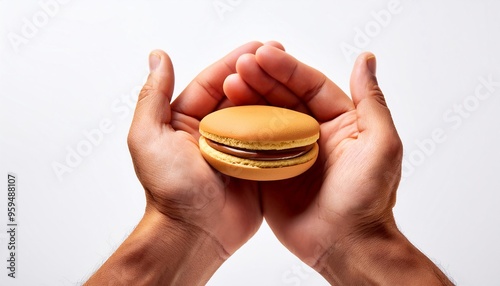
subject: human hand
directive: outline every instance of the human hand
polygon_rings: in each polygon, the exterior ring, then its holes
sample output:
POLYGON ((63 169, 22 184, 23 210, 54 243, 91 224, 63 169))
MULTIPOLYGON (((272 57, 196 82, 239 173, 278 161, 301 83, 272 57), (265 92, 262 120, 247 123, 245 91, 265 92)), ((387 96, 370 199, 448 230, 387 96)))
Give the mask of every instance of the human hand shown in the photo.
POLYGON ((157 212, 185 227, 204 231, 221 245, 227 256, 234 252, 256 232, 262 221, 262 215, 256 183, 227 177, 215 171, 205 161, 201 155, 198 146, 198 123, 205 115, 218 109, 232 105, 223 92, 223 83, 227 75, 235 72, 236 61, 240 55, 253 52, 263 44, 257 42, 253 42, 240 47, 199 74, 170 105, 174 84, 174 72, 169 58, 163 51, 154 51, 151 55, 151 73, 139 97, 128 139, 129 146, 137 175, 145 189, 147 202, 146 213, 157 212))
POLYGON ((263 44, 256 42, 251 42, 235 50, 200 73, 170 105, 174 86, 174 74, 172 64, 167 54, 158 50, 150 54, 150 75, 140 93, 128 139, 128 143, 136 173, 146 192, 146 212, 137 227, 115 252, 84 285, 122 284, 127 285, 204 285, 221 264, 257 231, 263 219, 257 183, 227 177, 213 170, 202 157, 198 147, 198 126, 201 119, 209 113, 232 104, 223 94, 223 83, 227 75, 235 72, 235 64, 240 55, 254 52, 263 44))
POLYGON ((369 54, 362 54, 355 65, 351 82, 353 101, 331 81, 318 71, 298 61, 283 51, 270 47, 262 47, 253 55, 244 55, 237 62, 237 73, 226 79, 225 90, 229 98, 239 104, 251 104, 261 96, 271 105, 286 107, 308 113, 319 121, 321 133, 319 142, 320 154, 314 166, 302 175, 287 180, 261 183, 263 202, 266 219, 280 240, 300 258, 313 267, 331 246, 364 227, 378 227, 373 224, 387 224, 392 222, 391 211, 400 173, 402 149, 400 141, 373 72, 369 70, 369 64, 374 70, 375 58, 369 54))
POLYGON ((369 53, 360 54, 354 66, 350 85, 352 100, 336 85, 322 73, 302 63, 283 51, 272 47, 260 47, 255 54, 242 55, 237 63, 237 73, 228 77, 224 85, 227 96, 236 104, 253 104, 264 100, 267 104, 289 108, 310 114, 320 122, 319 156, 313 167, 301 175, 287 180, 260 183, 264 213, 266 220, 280 241, 298 257, 321 273, 329 282, 353 284, 371 282, 389 282, 388 278, 405 275, 406 271, 392 271, 388 276, 387 271, 394 261, 416 264, 415 259, 432 274, 439 272, 430 261, 413 247, 397 229, 392 211, 401 174, 402 145, 375 75, 376 65, 375 57, 369 53), (379 257, 388 257, 386 261, 379 257))

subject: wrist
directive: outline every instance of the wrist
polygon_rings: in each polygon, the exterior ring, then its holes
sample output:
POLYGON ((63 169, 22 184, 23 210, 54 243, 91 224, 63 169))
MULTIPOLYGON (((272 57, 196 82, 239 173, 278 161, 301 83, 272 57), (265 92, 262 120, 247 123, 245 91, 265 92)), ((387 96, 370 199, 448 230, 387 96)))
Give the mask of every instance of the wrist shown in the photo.
POLYGON ((199 228, 176 220, 171 219, 156 211, 148 210, 138 225, 131 234, 87 283, 87 285, 101 285, 112 281, 118 284, 129 285, 204 285, 212 275, 228 256, 221 245, 211 235, 199 228))
POLYGON ((332 247, 321 264, 319 271, 332 285, 363 285, 367 284, 386 285, 453 285, 438 267, 414 246, 408 240, 397 228, 394 223, 381 225, 367 232, 353 234, 345 238, 332 247))

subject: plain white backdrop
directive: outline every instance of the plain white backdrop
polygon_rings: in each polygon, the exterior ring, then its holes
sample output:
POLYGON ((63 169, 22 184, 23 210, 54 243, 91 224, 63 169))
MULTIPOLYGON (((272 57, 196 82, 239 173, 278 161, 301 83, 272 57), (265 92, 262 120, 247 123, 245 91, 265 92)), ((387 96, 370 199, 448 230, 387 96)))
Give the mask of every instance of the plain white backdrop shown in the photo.
MULTIPOLYGON (((137 95, 147 74, 148 52, 159 47, 171 55, 176 73, 176 95, 201 70, 238 46, 252 40, 278 40, 295 57, 322 71, 346 91, 354 57, 362 50, 374 51, 378 59, 378 77, 405 147, 404 177, 400 186, 395 213, 400 229, 459 285, 499 285, 500 253, 500 151, 500 67, 500 1, 423 1, 401 0, 355 1, 270 1, 230 0, 178 1, 26 1, 0 0, 0 179, 0 250, 0 285, 79 285, 95 271, 127 236, 141 217, 145 203, 142 187, 136 178, 126 144, 126 138, 137 95), (18 176, 17 204, 18 244, 16 279, 7 277, 7 175, 11 171, 18 176)), ((327 285, 325 280, 299 261, 282 246, 264 222, 259 232, 217 271, 208 285, 327 285)))

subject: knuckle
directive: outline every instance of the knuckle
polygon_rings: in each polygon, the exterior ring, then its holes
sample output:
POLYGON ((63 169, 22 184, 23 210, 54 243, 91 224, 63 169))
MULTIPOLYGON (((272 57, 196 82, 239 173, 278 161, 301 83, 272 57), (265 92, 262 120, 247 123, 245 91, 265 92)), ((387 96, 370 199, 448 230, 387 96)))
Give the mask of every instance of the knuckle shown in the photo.
POLYGON ((370 90, 370 97, 377 101, 377 102, 383 106, 387 107, 387 103, 384 95, 378 84, 375 84, 370 90))
POLYGON ((135 150, 137 145, 138 145, 138 141, 137 138, 136 133, 133 127, 130 128, 127 138, 127 144, 130 151, 134 151, 135 150))
POLYGON ((143 86, 139 94, 139 96, 138 100, 140 101, 145 98, 156 93, 158 84, 156 78, 150 75, 149 75, 147 80, 145 84, 143 86))
POLYGON ((393 137, 389 140, 389 144, 387 144, 387 153, 391 155, 391 157, 396 158, 402 158, 403 150, 403 146, 402 142, 397 134, 393 135, 391 136, 393 137))
POLYGON ((146 142, 148 141, 146 137, 147 135, 148 137, 148 132, 144 132, 140 130, 140 129, 137 125, 133 124, 132 125, 127 136, 127 144, 129 148, 130 151, 137 151, 140 147, 144 147, 146 142))
POLYGON ((146 83, 142 88, 139 94, 138 101, 139 102, 143 100, 154 93, 154 89, 152 85, 148 83, 146 83))

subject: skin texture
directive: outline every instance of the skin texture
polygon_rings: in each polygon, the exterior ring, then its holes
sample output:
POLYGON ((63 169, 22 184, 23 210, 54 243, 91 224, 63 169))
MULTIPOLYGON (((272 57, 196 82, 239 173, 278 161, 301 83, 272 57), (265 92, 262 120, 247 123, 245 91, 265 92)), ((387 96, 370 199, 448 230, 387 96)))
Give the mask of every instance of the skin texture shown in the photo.
POLYGON ((284 181, 261 183, 264 211, 268 222, 282 242, 311 266, 315 266, 320 258, 330 246, 350 233, 360 225, 370 225, 374 222, 383 223, 390 220, 401 169, 402 147, 382 94, 373 75, 368 70, 367 62, 376 60, 371 54, 363 54, 356 63, 352 77, 352 100, 332 82, 319 72, 299 62, 288 54, 272 48, 262 48, 257 51, 256 55, 246 55, 238 60, 238 78, 231 78, 231 83, 226 83, 226 92, 230 98, 239 97, 240 103, 250 104, 260 93, 273 105, 286 106, 309 113, 317 118, 320 123, 321 134, 319 142, 320 154, 317 163, 303 175, 284 181), (231 84, 243 84, 237 81, 246 81, 248 90, 237 94, 232 91, 231 84), (266 80, 256 80, 268 75, 266 80))
POLYGON ((272 47, 261 47, 255 53, 241 56, 236 64, 238 73, 227 78, 224 87, 228 97, 239 104, 251 104, 264 100, 269 104, 291 108, 314 116, 320 123, 320 154, 314 166, 304 174, 288 180, 260 183, 264 216, 279 240, 298 257, 318 271, 332 284, 343 285, 388 284, 393 285, 407 284, 426 285, 438 285, 450 283, 440 270, 408 241, 397 229, 392 212, 401 175, 402 145, 375 75, 376 61, 373 54, 365 53, 360 55, 354 65, 350 83, 352 100, 336 85, 322 73, 300 62, 282 50, 272 47))
POLYGON ((265 43, 251 42, 237 49, 199 74, 171 104, 174 81, 172 62, 163 51, 153 51, 150 57, 151 75, 140 94, 129 135, 128 142, 136 173, 145 190, 146 198, 145 215, 131 235, 89 280, 85 285, 203 285, 223 262, 251 237, 261 225, 264 216, 278 238, 288 249, 319 272, 331 283, 337 285, 405 284, 426 285, 451 284, 438 268, 409 242, 397 229, 392 212, 401 169, 402 146, 375 76, 375 57, 368 53, 362 54, 355 63, 351 80, 351 99, 323 74, 285 53, 282 45, 276 42, 265 43), (310 114, 320 122, 320 152, 317 162, 309 171, 295 178, 272 182, 256 182, 227 177, 216 172, 203 159, 197 146, 199 121, 210 112, 229 106, 243 104, 267 104, 289 108, 310 114))
POLYGON ((205 115, 222 107, 232 105, 223 94, 222 85, 226 76, 235 71, 235 63, 241 54, 254 52, 262 43, 252 42, 237 49, 198 75, 177 98, 174 102, 170 104, 174 82, 173 69, 167 55, 159 50, 152 53, 165 60, 165 71, 161 68, 154 73, 154 78, 147 83, 140 95, 128 139, 129 147, 138 177, 145 189, 148 207, 170 218, 201 228, 212 236, 220 243, 227 255, 231 254, 254 234, 262 222, 262 213, 259 204, 259 194, 256 184, 249 184, 223 176, 213 170, 204 160, 199 152, 198 143, 199 134, 198 130, 199 122, 205 115))
POLYGON ((174 102, 170 103, 174 86, 174 71, 169 56, 162 51, 153 51, 149 57, 151 73, 139 96, 128 138, 128 143, 137 176, 145 189, 146 209, 144 217, 135 231, 95 274, 88 280, 87 285, 101 285, 109 283, 136 285, 203 285, 221 264, 256 232, 262 222, 263 217, 257 183, 232 179, 213 170, 202 157, 198 148, 198 122, 207 114, 218 109, 233 105, 224 95, 223 82, 228 75, 236 72, 235 64, 241 54, 254 53, 263 43, 252 42, 238 48, 200 73, 179 95, 174 102), (155 259, 149 262, 150 256, 139 254, 155 244, 155 259), (141 269, 144 274, 129 277, 123 273, 138 273, 141 269), (138 249, 132 249, 129 245, 136 245, 138 249), (185 275, 179 275, 180 268, 185 275), (169 269, 168 265, 178 265, 169 269))

